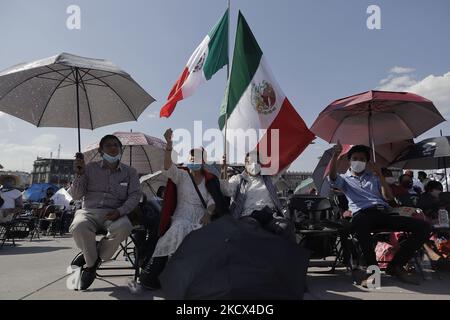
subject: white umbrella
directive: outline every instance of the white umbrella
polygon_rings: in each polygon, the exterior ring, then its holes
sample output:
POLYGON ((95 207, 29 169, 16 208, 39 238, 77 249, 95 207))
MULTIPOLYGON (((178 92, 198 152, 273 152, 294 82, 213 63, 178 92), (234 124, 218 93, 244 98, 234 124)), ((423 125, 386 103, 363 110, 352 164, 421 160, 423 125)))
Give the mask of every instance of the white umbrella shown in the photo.
POLYGON ((116 123, 131 121, 136 121, 142 112, 155 100, 142 88, 134 81, 130 75, 112 63, 106 60, 87 58, 65 53, 29 63, 20 64, 0 72, 0 111, 7 113, 31 123, 39 127, 61 127, 78 128, 78 149, 81 153, 80 128, 93 129, 116 123))

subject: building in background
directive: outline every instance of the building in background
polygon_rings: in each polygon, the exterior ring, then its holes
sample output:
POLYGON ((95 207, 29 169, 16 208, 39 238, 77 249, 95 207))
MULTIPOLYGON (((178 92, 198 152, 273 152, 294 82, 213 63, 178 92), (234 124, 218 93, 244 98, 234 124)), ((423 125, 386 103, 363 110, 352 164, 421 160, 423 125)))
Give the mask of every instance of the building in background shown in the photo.
POLYGON ((302 172, 290 171, 292 172, 287 172, 281 175, 276 184, 277 189, 284 194, 287 194, 288 191, 294 191, 296 188, 301 182, 310 178, 312 178, 312 173, 310 172, 302 172))
POLYGON ((31 174, 32 178, 30 183, 51 183, 59 186, 63 186, 67 184, 74 179, 73 168, 73 164, 74 160, 70 159, 62 159, 40 158, 38 157, 35 161, 33 165, 33 170, 31 174))

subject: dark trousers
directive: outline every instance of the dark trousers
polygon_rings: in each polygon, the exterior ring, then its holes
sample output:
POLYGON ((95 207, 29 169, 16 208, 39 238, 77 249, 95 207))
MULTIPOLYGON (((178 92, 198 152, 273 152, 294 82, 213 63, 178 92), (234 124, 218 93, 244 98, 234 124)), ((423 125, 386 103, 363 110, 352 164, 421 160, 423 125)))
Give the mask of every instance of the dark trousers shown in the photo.
POLYGON ((359 242, 365 259, 368 266, 377 264, 376 256, 372 239, 371 232, 384 230, 389 231, 400 231, 409 233, 405 241, 401 243, 400 248, 391 262, 389 266, 403 266, 413 257, 415 253, 424 243, 429 238, 431 231, 431 225, 427 222, 409 217, 389 215, 387 211, 374 208, 369 208, 360 211, 351 219, 351 232, 355 235, 359 242))
POLYGON ((155 257, 145 265, 140 275, 140 283, 144 286, 151 288, 156 289, 160 288, 161 286, 159 279, 160 274, 162 273, 168 261, 168 257, 166 256, 164 257, 155 257))
POLYGON ((294 228, 292 224, 288 219, 280 217, 274 217, 274 211, 266 206, 263 210, 254 211, 250 216, 242 218, 241 220, 248 223, 255 223, 259 224, 262 228, 274 234, 279 235, 284 238, 292 242, 296 243, 296 239, 295 232, 294 228))

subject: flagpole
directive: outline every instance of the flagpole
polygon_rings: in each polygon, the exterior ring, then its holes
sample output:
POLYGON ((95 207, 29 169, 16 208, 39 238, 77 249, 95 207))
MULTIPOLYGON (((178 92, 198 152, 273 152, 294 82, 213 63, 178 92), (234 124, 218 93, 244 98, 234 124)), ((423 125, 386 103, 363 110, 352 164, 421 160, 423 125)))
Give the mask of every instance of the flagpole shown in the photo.
MULTIPOLYGON (((229 55, 230 49, 230 45, 229 47, 230 41, 230 16, 231 0, 227 0, 228 14, 228 30, 227 34, 228 48, 228 53, 227 74, 227 86, 229 85, 230 69, 230 53, 229 55)), ((225 162, 227 162, 227 132, 228 112, 228 97, 226 97, 227 101, 226 100, 225 111, 225 122, 224 131, 225 129, 224 138, 224 154, 225 162)))

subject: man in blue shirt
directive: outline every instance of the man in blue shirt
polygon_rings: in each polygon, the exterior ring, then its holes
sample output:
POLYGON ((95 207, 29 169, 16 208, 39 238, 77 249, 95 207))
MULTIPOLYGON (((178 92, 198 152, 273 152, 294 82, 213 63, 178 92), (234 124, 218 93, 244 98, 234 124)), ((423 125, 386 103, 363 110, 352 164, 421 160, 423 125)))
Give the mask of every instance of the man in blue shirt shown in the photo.
MULTIPOLYGON (((404 266, 429 237, 432 228, 427 222, 407 217, 390 215, 388 201, 393 200, 392 191, 378 167, 370 162, 370 151, 368 147, 359 145, 352 148, 347 155, 350 162, 350 167, 346 174, 337 175, 337 160, 343 150, 339 142, 335 148, 331 163, 329 176, 332 186, 341 190, 347 198, 349 203, 349 209, 353 214, 351 222, 351 232, 354 233, 360 244, 367 266, 378 265, 372 241, 371 232, 377 230, 400 231, 409 232, 408 238, 404 241, 387 269, 387 273, 398 277, 401 281, 418 284, 416 279, 407 273, 404 266)), ((361 284, 366 286, 368 279, 361 284)))

